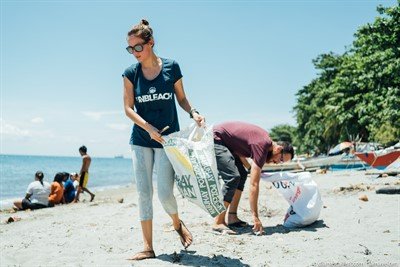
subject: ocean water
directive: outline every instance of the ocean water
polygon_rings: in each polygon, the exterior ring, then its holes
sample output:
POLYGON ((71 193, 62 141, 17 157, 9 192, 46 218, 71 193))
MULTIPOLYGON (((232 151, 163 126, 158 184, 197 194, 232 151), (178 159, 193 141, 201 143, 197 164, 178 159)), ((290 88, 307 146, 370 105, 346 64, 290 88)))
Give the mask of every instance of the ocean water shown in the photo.
MULTIPOLYGON (((44 180, 50 183, 53 181, 54 177, 57 172, 75 172, 79 173, 82 161, 81 157, 65 157, 43 156, 4 155, 0 155, 0 206, 8 206, 11 199, 22 198, 25 196, 26 190, 30 182, 34 181, 34 174, 39 170, 44 173, 44 180)), ((92 157, 92 162, 89 171, 90 175, 88 185, 88 190, 99 190, 104 188, 122 186, 128 185, 134 182, 131 159, 125 158, 96 158, 92 157)))

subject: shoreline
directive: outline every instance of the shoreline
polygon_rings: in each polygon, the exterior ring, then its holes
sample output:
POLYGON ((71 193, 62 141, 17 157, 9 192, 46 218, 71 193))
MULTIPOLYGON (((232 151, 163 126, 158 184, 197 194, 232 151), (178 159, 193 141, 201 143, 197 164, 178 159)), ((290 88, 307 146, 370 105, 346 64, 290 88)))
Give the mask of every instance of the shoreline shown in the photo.
MULTIPOLYGON (((397 266, 400 262, 399 248, 400 244, 399 212, 400 200, 399 195, 386 195, 376 194, 374 190, 388 186, 400 186, 399 176, 376 179, 364 172, 351 171, 322 174, 312 173, 312 178, 318 184, 324 206, 318 220, 313 224, 305 228, 289 229, 282 226, 284 216, 289 205, 271 183, 261 182, 259 204, 259 212, 266 234, 262 236, 255 236, 249 227, 239 231, 239 235, 219 235, 210 230, 214 219, 205 212, 176 193, 180 216, 193 235, 194 243, 185 252, 168 216, 162 209, 155 188, 153 200, 154 212, 153 228, 154 248, 157 258, 138 262, 126 261, 127 258, 142 250, 142 235, 138 217, 137 196, 134 186, 130 186, 97 192, 94 202, 83 201, 72 205, 62 205, 49 209, 12 213, 0 212, 0 231, 2 235, 0 246, 2 265, 68 265, 91 266, 95 265, 144 266, 152 265, 163 266, 172 266, 176 264, 192 266, 321 266, 350 264, 363 266, 371 264, 397 266), (22 220, 7 224, 3 223, 11 216, 18 217, 22 220), (369 201, 363 201, 358 198, 365 194, 369 201)), ((252 223, 248 197, 248 181, 238 210, 240 219, 252 223)))

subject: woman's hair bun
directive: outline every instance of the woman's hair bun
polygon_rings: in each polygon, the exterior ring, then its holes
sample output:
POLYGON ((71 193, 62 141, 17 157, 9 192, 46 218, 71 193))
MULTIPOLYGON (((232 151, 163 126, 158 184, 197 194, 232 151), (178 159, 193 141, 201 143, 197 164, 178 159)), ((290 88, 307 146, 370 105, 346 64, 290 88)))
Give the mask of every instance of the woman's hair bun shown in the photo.
POLYGON ((40 179, 43 179, 44 175, 42 171, 37 171, 35 174, 36 177, 40 179))
POLYGON ((140 24, 142 24, 148 26, 149 24, 149 23, 146 19, 142 19, 140 24))

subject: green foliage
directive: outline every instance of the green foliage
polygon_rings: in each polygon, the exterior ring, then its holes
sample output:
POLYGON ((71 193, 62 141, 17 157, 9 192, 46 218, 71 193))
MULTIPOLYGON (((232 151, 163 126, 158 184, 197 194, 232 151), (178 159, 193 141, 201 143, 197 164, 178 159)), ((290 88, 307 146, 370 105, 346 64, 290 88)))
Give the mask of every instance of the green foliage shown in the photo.
POLYGON ((372 132, 374 139, 375 140, 380 143, 386 146, 392 145, 398 141, 399 131, 398 127, 397 129, 391 125, 387 123, 383 124, 382 124, 380 128, 375 131, 372 132))
POLYGON ((272 128, 269 132, 271 139, 275 141, 286 141, 294 145, 294 143, 296 140, 296 127, 288 125, 289 124, 281 124, 283 125, 278 125, 272 128))
POLYGON ((354 36, 353 44, 342 56, 331 53, 320 55, 312 62, 319 73, 315 79, 298 91, 297 96, 297 103, 294 108, 298 125, 297 132, 300 143, 300 152, 315 150, 326 151, 331 147, 342 141, 348 140, 350 136, 360 136, 365 141, 376 141, 384 143, 389 143, 399 139, 400 133, 400 0, 396 6, 385 8, 380 6, 376 9, 380 15, 373 23, 360 27, 354 36))

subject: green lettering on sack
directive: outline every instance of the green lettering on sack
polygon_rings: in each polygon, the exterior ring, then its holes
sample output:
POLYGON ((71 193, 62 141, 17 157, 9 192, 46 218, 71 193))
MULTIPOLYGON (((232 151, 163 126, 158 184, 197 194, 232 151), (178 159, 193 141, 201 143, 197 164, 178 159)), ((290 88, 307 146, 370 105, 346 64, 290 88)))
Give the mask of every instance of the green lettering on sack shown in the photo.
POLYGON ((185 197, 193 199, 197 199, 194 188, 193 187, 190 182, 190 175, 183 175, 181 176, 175 175, 175 179, 179 192, 185 197))
POLYGON ((217 183, 218 179, 215 176, 211 168, 211 164, 207 161, 207 157, 203 151, 198 151, 198 157, 200 161, 201 167, 204 170, 210 191, 212 202, 212 203, 218 212, 220 213, 225 210, 225 208, 220 198, 220 192, 218 189, 217 183))
POLYGON ((210 198, 210 194, 208 190, 207 182, 205 178, 202 170, 201 165, 198 161, 199 160, 195 157, 193 149, 188 149, 188 151, 189 159, 193 167, 193 171, 196 177, 197 182, 199 186, 200 194, 203 205, 208 212, 214 217, 219 214, 217 210, 215 208, 211 203, 210 198))

